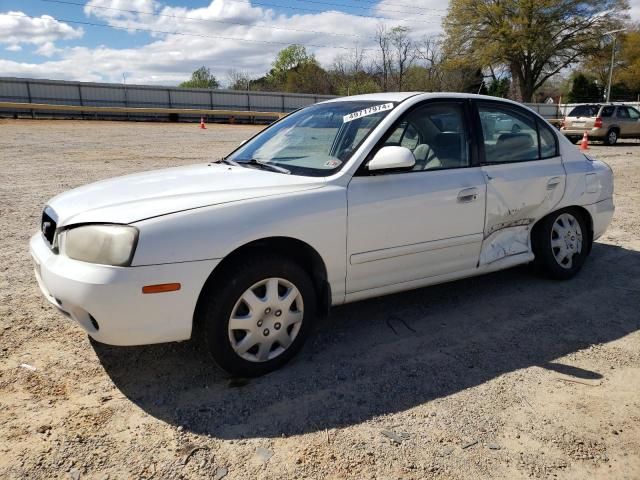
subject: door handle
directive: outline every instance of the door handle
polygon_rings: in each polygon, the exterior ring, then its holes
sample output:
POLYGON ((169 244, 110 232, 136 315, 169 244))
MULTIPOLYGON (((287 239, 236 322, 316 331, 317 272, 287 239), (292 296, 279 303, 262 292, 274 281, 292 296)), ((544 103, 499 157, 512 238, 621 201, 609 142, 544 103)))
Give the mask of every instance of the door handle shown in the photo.
POLYGON ((457 197, 457 201, 460 203, 468 203, 476 200, 478 195, 478 189, 474 187, 470 188, 466 188, 460 191, 457 197))
POLYGON ((552 177, 552 178, 548 180, 547 186, 547 190, 552 190, 556 188, 562 181, 562 177, 552 177))

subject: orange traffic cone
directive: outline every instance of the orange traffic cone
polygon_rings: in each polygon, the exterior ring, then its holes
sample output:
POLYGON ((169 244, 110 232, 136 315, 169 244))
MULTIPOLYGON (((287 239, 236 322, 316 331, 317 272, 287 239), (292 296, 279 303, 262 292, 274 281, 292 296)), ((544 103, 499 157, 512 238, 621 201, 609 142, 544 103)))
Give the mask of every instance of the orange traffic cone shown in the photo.
POLYGON ((588 143, 588 135, 587 131, 585 131, 583 137, 583 138, 580 144, 580 150, 589 150, 588 143))
POLYGON ((206 129, 206 127, 204 121, 204 117, 201 117, 200 126, 201 129, 206 129))

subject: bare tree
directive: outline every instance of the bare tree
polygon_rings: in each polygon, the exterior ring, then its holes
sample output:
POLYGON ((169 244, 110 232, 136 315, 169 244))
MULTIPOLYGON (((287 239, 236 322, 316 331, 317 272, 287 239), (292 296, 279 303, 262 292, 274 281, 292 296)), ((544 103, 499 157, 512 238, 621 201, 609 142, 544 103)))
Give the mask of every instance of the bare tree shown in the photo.
POLYGON ((235 90, 249 90, 250 84, 250 79, 249 75, 246 71, 242 71, 232 68, 227 73, 227 83, 230 89, 235 90))
POLYGON ((381 76, 381 87, 384 92, 389 91, 389 83, 391 68, 391 42, 390 33, 385 25, 381 24, 377 26, 375 37, 380 50, 380 57, 378 66, 381 76))
POLYGON ((416 58, 416 49, 413 41, 409 35, 409 30, 407 27, 397 26, 392 28, 389 35, 389 39, 392 49, 392 60, 395 65, 395 71, 396 83, 398 91, 403 91, 404 79, 407 71, 411 66, 416 58))
POLYGON ((416 46, 416 61, 424 70, 424 89, 431 91, 439 91, 443 90, 444 72, 442 67, 443 57, 441 45, 438 39, 434 37, 424 37, 416 46))
POLYGON ((337 56, 334 60, 332 72, 341 94, 351 95, 353 94, 366 93, 372 91, 371 79, 365 71, 365 59, 364 50, 357 46, 347 53, 337 56))

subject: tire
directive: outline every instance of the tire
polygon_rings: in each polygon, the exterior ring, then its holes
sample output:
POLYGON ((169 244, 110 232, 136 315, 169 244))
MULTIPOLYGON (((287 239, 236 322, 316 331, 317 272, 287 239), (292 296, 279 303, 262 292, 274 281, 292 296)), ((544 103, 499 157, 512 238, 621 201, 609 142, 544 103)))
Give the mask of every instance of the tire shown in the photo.
POLYGON ((316 290, 309 276, 298 264, 284 257, 275 255, 251 255, 224 272, 220 279, 206 284, 201 296, 202 304, 196 320, 206 348, 217 364, 230 375, 241 377, 254 377, 266 374, 281 367, 297 353, 312 330, 317 314, 316 290), (291 305, 287 311, 289 301, 291 305))
POLYGON ((612 146, 616 144, 618 140, 618 131, 615 129, 610 129, 605 137, 604 141, 605 145, 612 146))
POLYGON ((515 134, 520 132, 521 131, 521 127, 517 124, 514 124, 512 127, 511 132, 515 134))
POLYGON ((532 240, 533 251, 535 256, 534 265, 536 269, 551 278, 559 280, 567 280, 575 276, 581 269, 591 249, 591 236, 588 225, 582 213, 574 209, 564 209, 553 213, 541 220, 534 230, 532 240))

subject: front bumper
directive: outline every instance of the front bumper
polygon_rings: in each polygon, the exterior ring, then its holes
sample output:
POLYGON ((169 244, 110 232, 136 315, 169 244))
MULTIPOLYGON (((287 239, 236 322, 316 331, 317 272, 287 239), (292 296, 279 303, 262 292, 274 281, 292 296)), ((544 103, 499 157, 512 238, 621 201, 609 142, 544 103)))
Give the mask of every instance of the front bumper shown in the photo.
POLYGON ((100 342, 113 345, 137 345, 190 339, 194 313, 198 297, 205 282, 219 261, 213 260, 133 267, 117 267, 93 264, 77 261, 51 251, 39 232, 30 239, 30 252, 35 264, 36 279, 45 298, 62 312, 80 325, 91 337, 100 342), (179 291, 151 294, 142 294, 142 286, 176 282, 182 284, 179 291))

